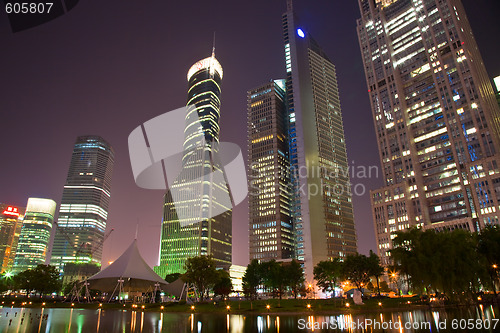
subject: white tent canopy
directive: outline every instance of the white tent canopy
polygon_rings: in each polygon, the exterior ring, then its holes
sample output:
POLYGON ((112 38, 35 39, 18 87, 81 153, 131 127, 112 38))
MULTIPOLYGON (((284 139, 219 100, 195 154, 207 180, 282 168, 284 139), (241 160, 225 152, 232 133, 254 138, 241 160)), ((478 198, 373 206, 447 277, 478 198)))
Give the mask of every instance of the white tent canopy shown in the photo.
POLYGON ((141 256, 137 246, 137 242, 135 239, 133 242, 123 254, 110 265, 106 268, 88 279, 90 288, 108 292, 113 291, 119 282, 119 280, 123 280, 123 291, 130 292, 142 292, 153 291, 157 282, 162 290, 168 283, 153 271, 141 256))

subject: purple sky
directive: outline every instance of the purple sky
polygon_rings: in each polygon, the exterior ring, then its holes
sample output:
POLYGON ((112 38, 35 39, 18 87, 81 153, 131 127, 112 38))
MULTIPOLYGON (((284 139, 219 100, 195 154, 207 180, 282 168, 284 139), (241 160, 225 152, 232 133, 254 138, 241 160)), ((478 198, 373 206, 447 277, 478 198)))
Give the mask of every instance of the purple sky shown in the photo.
MULTIPOLYGON (((46 197, 60 202, 75 139, 79 135, 92 134, 101 135, 113 145, 116 153, 108 227, 116 229, 105 243, 103 263, 117 258, 129 245, 139 224, 138 241, 140 250, 150 265, 157 264, 163 196, 163 191, 143 190, 135 186, 128 156, 127 137, 134 128, 153 117, 185 105, 187 90, 186 73, 193 63, 210 55, 213 32, 217 34, 217 57, 224 69, 222 92, 221 140, 238 143, 246 153, 246 91, 272 79, 284 77, 284 70, 281 16, 285 9, 285 0, 225 1, 183 1, 179 2, 159 1, 108 0, 104 1, 83 1, 69 13, 44 25, 15 34, 11 33, 5 14, 0 13, 0 105, 1 115, 0 146, 3 153, 1 168, 0 202, 25 206, 28 197, 46 197)), ((295 0, 295 9, 305 26, 322 46, 336 66, 337 70, 349 161, 356 166, 380 166, 355 27, 359 12, 356 0, 295 0)), ((499 47, 500 26, 497 22, 500 0, 465 0, 465 5, 491 78, 500 74, 499 47)), ((353 199, 359 251, 364 254, 376 247, 368 194, 353 199)), ((233 263, 246 265, 248 258, 247 201, 233 210, 233 263)), ((362 183, 369 190, 380 186, 383 179, 352 179, 354 184, 362 183)))

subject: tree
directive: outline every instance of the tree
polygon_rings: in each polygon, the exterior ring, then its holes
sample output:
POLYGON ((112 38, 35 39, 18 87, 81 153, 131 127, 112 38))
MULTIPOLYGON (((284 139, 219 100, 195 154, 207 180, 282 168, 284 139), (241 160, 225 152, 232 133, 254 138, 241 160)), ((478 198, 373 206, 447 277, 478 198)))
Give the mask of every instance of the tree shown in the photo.
POLYGON ((251 300, 256 299, 257 291, 258 286, 262 284, 262 278, 261 267, 258 260, 254 259, 248 266, 242 279, 243 286, 243 290, 247 298, 251 300))
POLYGON ((6 273, 2 273, 0 276, 0 293, 2 293, 8 290, 9 290, 10 284, 10 274, 9 277, 6 273))
POLYGON ((35 284, 35 277, 33 273, 33 270, 30 269, 20 272, 14 276, 14 283, 16 290, 23 289, 26 291, 26 295, 28 296, 34 288, 35 284))
POLYGON ((370 249, 370 254, 368 258, 368 262, 369 274, 370 276, 374 276, 376 278, 378 295, 380 298, 380 285, 379 280, 380 276, 382 276, 384 272, 384 268, 381 266, 379 257, 371 250, 370 249))
POLYGON ((231 292, 233 287, 232 284, 230 276, 228 272, 223 270, 217 270, 217 276, 216 281, 213 288, 214 295, 219 295, 223 298, 228 296, 231 292))
POLYGON ((493 290, 495 295, 497 294, 495 284, 498 279, 498 270, 500 266, 500 229, 496 226, 488 226, 481 231, 477 239, 477 251, 480 257, 480 263, 484 268, 485 271, 488 272, 489 278, 491 282, 491 286, 493 290))
POLYGON ((483 269, 480 264, 480 259, 477 253, 477 239, 475 235, 463 230, 443 231, 437 232, 433 229, 423 231, 415 228, 408 231, 396 232, 396 236, 393 240, 393 248, 391 255, 395 263, 400 267, 401 273, 406 275, 409 289, 410 285, 416 292, 425 293, 430 291, 446 293, 450 298, 472 297, 473 293, 478 289, 483 269))
POLYGON ((17 289, 25 289, 28 296, 33 289, 38 292, 41 296, 48 293, 59 291, 61 288, 61 282, 59 278, 59 273, 56 267, 49 265, 39 264, 33 269, 29 269, 21 272, 17 274, 14 278, 15 284, 17 289))
POLYGON ((165 276, 165 281, 169 283, 171 283, 175 281, 181 277, 181 274, 179 273, 171 273, 173 274, 169 274, 165 276))
POLYGON ((299 262, 293 259, 289 264, 284 266, 284 271, 283 273, 285 276, 287 286, 292 290, 295 300, 297 297, 297 295, 304 285, 305 280, 303 270, 299 262))
POLYGON ((55 292, 61 290, 61 282, 59 278, 59 272, 55 266, 39 264, 32 270, 34 280, 33 289, 37 290, 41 296, 45 294, 55 292))
POLYGON ((342 277, 342 263, 339 258, 333 258, 332 260, 326 261, 321 261, 315 266, 313 270, 314 278, 317 282, 317 285, 321 288, 324 293, 328 291, 332 292, 332 297, 334 297, 334 289, 339 283, 342 277))
POLYGON ((208 297, 208 293, 211 288, 215 283, 218 275, 217 272, 215 262, 211 257, 203 256, 188 258, 185 264, 186 273, 183 275, 183 279, 186 283, 190 283, 194 284, 200 296, 200 299, 203 301, 205 297, 208 297))
POLYGON ((277 293, 281 301, 283 292, 286 287, 287 283, 285 273, 282 265, 274 260, 265 262, 260 264, 261 268, 261 272, 264 286, 266 286, 268 290, 272 292, 274 298, 277 293))
POLYGON ((359 254, 353 255, 348 255, 344 261, 343 268, 343 276, 348 280, 355 285, 358 290, 362 293, 363 286, 367 284, 370 280, 370 270, 369 259, 365 255, 359 254))

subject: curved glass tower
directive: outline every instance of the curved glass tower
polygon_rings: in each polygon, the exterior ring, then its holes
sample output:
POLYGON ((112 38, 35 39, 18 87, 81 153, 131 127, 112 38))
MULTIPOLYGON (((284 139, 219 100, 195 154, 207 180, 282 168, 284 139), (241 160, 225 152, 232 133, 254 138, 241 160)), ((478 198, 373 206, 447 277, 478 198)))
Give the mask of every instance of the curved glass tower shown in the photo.
POLYGON ((189 84, 187 100, 188 111, 186 115, 184 149, 182 160, 182 171, 165 195, 160 254, 160 265, 155 268, 157 273, 163 276, 184 271, 184 265, 187 258, 203 255, 211 256, 219 267, 231 265, 231 250, 232 214, 230 202, 230 191, 218 156, 221 82, 223 75, 222 67, 213 54, 212 56, 199 61, 189 69, 187 77, 189 84))

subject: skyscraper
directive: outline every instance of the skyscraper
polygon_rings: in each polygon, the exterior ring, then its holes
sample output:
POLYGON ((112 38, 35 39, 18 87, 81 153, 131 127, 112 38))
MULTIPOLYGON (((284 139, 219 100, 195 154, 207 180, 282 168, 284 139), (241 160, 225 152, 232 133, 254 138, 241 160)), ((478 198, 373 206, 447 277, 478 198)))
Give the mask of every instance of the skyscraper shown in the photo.
POLYGON ((0 273, 10 271, 14 262, 15 255, 21 230, 25 208, 10 205, 0 204, 0 264, 1 266, 0 273))
POLYGON ((165 195, 160 252, 160 265, 155 267, 155 271, 162 276, 173 273, 184 272, 184 265, 187 258, 203 255, 210 255, 219 266, 229 267, 231 263, 232 215, 229 187, 226 182, 219 155, 220 86, 224 71, 212 52, 212 56, 199 61, 189 69, 187 79, 189 84, 187 102, 188 110, 186 116, 184 144, 184 150, 182 158, 182 170, 165 195), (222 212, 216 215, 215 211, 222 212))
POLYGON ((16 273, 36 267, 39 264, 45 264, 46 257, 50 238, 56 205, 55 201, 50 199, 34 198, 29 198, 26 209, 17 248, 12 271, 16 273))
POLYGON ((80 136, 76 140, 64 189, 60 207, 56 232, 52 248, 51 265, 55 265, 62 272, 65 264, 70 262, 93 263, 100 265, 102 256, 102 246, 108 214, 108 209, 111 192, 111 180, 114 162, 114 152, 112 147, 102 138, 98 136, 80 136))
POLYGON ((359 0, 361 15, 357 28, 384 178, 385 186, 371 192, 372 207, 379 254, 384 264, 390 263, 389 251, 392 247, 392 232, 416 226, 441 230, 459 228, 474 231, 490 224, 498 224, 500 170, 498 166, 499 109, 465 12, 460 0, 359 0))
POLYGON ((294 243, 293 230, 290 209, 290 186, 288 141, 287 124, 288 120, 285 95, 285 80, 275 80, 247 92, 247 116, 249 195, 249 236, 250 260, 256 259, 262 261, 288 259, 292 258, 294 253, 294 243))
POLYGON ((288 9, 282 18, 286 67, 286 89, 288 108, 288 130, 291 172, 291 180, 293 187, 291 209, 296 237, 296 257, 303 261, 307 281, 312 283, 314 266, 320 261, 356 253, 357 249, 356 237, 351 197, 348 163, 335 67, 308 31, 294 14, 292 1, 288 0, 288 9))

